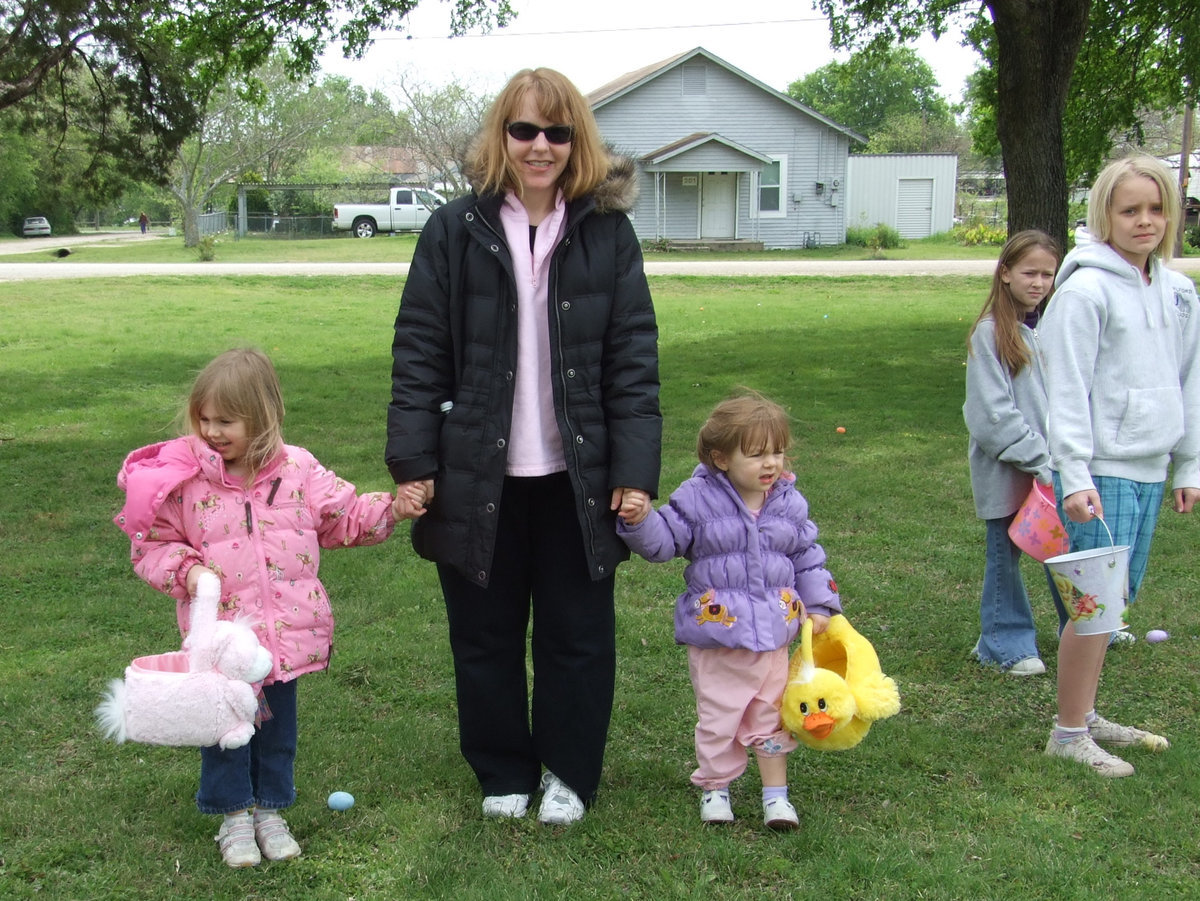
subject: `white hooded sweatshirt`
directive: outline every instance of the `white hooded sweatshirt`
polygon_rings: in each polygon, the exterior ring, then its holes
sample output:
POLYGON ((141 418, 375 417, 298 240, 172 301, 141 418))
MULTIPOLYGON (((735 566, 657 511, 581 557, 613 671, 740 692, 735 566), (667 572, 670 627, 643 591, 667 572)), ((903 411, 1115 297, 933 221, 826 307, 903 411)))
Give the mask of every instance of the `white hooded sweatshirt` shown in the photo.
POLYGON ((1113 476, 1141 482, 1162 482, 1173 465, 1173 488, 1200 487, 1200 313, 1195 285, 1186 277, 1151 259, 1149 285, 1139 271, 1106 243, 1092 242, 1075 247, 1065 258, 1056 279, 1056 289, 1039 329, 1044 358, 1049 414, 1049 441, 1052 468, 1059 473, 1064 495, 1094 488, 1093 476, 1113 476))

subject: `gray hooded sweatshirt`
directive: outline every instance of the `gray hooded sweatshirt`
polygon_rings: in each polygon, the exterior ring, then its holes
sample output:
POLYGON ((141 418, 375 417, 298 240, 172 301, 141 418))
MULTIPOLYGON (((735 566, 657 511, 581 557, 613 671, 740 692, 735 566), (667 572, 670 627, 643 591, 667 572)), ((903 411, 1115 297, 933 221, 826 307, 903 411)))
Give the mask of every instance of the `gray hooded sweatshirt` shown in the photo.
POLYGON ((982 519, 996 519, 1011 516, 1020 508, 1030 490, 1033 476, 1047 483, 1050 479, 1050 458, 1046 438, 1047 401, 1043 381, 1043 367, 1037 332, 1023 324, 1019 326, 1021 336, 1029 352, 1030 362, 1015 376, 1011 375, 997 353, 994 318, 988 317, 979 321, 971 335, 966 372, 966 398, 962 411, 970 435, 968 454, 972 488, 977 516, 982 519))
POLYGON ((1078 246, 1066 256, 1056 278, 1056 290, 1039 328, 1048 396, 1051 467, 1060 474, 1064 495, 1094 488, 1093 476, 1112 476, 1140 482, 1165 481, 1169 466, 1173 466, 1173 488, 1200 487, 1200 314, 1195 287, 1188 278, 1151 259, 1149 285, 1144 282, 1139 271, 1105 243, 1092 242, 1078 246))

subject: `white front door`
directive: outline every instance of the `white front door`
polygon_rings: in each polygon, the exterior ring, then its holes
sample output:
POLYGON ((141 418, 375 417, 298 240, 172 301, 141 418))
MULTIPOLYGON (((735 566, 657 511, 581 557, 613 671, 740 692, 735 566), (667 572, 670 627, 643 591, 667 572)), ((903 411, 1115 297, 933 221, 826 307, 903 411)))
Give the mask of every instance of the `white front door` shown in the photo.
POLYGON ((723 239, 736 237, 737 185, 737 173, 704 173, 702 182, 701 193, 700 235, 701 239, 723 239))

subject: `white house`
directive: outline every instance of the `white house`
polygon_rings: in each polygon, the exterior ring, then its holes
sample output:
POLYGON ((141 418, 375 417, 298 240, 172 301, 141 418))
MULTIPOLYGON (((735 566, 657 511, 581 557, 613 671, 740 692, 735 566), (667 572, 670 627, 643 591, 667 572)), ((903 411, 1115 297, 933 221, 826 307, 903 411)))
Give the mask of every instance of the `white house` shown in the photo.
POLYGON ((953 226, 957 177, 957 154, 864 154, 850 156, 848 165, 847 222, 851 227, 882 224, 895 228, 903 238, 922 238, 950 230, 953 226))
POLYGON ((637 158, 642 174, 641 194, 631 218, 639 237, 646 240, 697 241, 717 246, 788 248, 844 243, 846 227, 845 194, 850 143, 865 139, 740 70, 700 47, 619 77, 588 95, 603 137, 619 151, 637 158))

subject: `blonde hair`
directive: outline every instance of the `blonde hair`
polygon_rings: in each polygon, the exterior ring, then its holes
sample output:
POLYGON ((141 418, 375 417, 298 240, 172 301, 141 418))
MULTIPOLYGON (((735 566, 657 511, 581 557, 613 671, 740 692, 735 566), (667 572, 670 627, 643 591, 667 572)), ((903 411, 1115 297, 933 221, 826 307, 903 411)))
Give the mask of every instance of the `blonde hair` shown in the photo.
MULTIPOLYGON (((1005 271, 1014 268, 1025 255, 1035 250, 1044 250, 1054 258, 1056 267, 1061 262, 1062 254, 1057 242, 1043 231, 1032 229, 1019 232, 1011 236, 1003 247, 999 256, 988 296, 968 335, 968 349, 970 353, 970 340, 981 321, 990 316, 994 323, 997 355, 1013 377, 1029 363, 1029 350, 1020 335, 1020 325, 1023 314, 1013 299, 1010 286, 1001 278, 1005 271)), ((1043 311, 1053 292, 1053 286, 1038 306, 1039 313, 1043 311)))
POLYGON ((245 422, 248 444, 245 458, 249 481, 283 449, 282 424, 284 416, 284 406, 278 377, 270 360, 263 352, 253 348, 237 348, 226 351, 211 361, 196 377, 186 405, 185 414, 192 433, 200 437, 200 409, 210 402, 222 415, 245 422))
POLYGON ((477 191, 482 194, 512 192, 521 195, 522 183, 508 153, 507 125, 518 116, 528 97, 532 97, 540 114, 552 123, 570 125, 574 130, 570 153, 558 186, 568 201, 590 194, 606 178, 609 168, 609 159, 589 104, 576 87, 561 73, 548 68, 522 69, 512 77, 493 102, 468 154, 468 168, 477 191))
POLYGON ((1136 153, 1109 163, 1098 176, 1090 192, 1087 221, 1088 230, 1095 240, 1109 244, 1112 234, 1112 199, 1117 187, 1130 178, 1141 177, 1150 178, 1159 188, 1166 226, 1162 239, 1152 253, 1164 261, 1170 261, 1182 210, 1178 187, 1172 183, 1170 173, 1166 166, 1158 160, 1145 154, 1136 153))
POLYGON ((749 456, 761 452, 769 447, 778 452, 786 452, 791 443, 788 415, 781 406, 755 392, 747 392, 720 402, 712 411, 700 430, 697 441, 697 454, 699 461, 711 469, 717 469, 714 454, 728 458, 738 449, 749 456))

